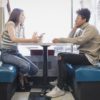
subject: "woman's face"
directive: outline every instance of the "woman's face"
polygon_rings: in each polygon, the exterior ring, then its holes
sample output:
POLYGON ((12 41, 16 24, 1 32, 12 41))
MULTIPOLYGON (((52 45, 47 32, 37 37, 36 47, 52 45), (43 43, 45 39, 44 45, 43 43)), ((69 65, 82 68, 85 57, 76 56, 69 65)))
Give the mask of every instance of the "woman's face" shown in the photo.
POLYGON ((21 12, 20 16, 19 17, 19 23, 23 25, 25 18, 24 12, 21 12))

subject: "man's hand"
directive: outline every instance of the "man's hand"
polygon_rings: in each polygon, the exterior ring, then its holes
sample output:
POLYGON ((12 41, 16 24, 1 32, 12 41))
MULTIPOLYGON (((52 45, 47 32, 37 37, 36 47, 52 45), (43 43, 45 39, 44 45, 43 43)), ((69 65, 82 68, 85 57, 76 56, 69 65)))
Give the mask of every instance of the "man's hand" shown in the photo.
POLYGON ((56 38, 51 41, 54 43, 60 43, 60 42, 59 38, 56 38))
POLYGON ((78 27, 76 23, 72 29, 74 31, 76 31, 78 27))

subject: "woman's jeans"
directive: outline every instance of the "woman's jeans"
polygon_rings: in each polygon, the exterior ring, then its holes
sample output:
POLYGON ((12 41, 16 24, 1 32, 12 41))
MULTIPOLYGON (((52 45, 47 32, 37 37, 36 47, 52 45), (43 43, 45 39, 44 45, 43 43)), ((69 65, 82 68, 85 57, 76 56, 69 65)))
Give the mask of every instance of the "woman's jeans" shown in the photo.
POLYGON ((22 75, 26 74, 31 75, 31 76, 36 74, 38 71, 38 67, 28 59, 20 54, 18 51, 19 50, 14 50, 8 49, 10 50, 6 49, 3 49, 1 52, 1 58, 4 64, 5 63, 12 64, 13 65, 18 69, 18 73, 20 74, 24 74, 22 75))

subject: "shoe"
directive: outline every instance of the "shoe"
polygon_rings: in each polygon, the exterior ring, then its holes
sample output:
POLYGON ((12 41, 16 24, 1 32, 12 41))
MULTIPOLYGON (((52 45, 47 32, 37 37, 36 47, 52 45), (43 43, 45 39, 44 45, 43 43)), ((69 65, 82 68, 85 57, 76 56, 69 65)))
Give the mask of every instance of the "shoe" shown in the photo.
POLYGON ((28 90, 32 88, 33 86, 33 82, 27 82, 29 83, 25 83, 25 89, 28 90))
POLYGON ((53 80, 55 81, 50 82, 50 85, 56 86, 58 81, 57 80, 53 80))
POLYGON ((46 96, 54 98, 56 97, 63 96, 65 93, 66 92, 60 89, 56 86, 56 87, 51 90, 50 92, 46 93, 46 96))

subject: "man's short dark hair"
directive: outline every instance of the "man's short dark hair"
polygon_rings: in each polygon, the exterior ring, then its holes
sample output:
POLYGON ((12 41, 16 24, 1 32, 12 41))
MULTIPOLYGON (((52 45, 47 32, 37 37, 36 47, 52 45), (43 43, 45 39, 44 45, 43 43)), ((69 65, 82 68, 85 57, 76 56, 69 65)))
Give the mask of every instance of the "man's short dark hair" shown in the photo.
POLYGON ((87 22, 88 22, 90 18, 91 13, 89 12, 91 11, 86 8, 81 8, 83 9, 79 9, 77 12, 78 16, 79 15, 84 19, 85 17, 86 21, 87 22))

